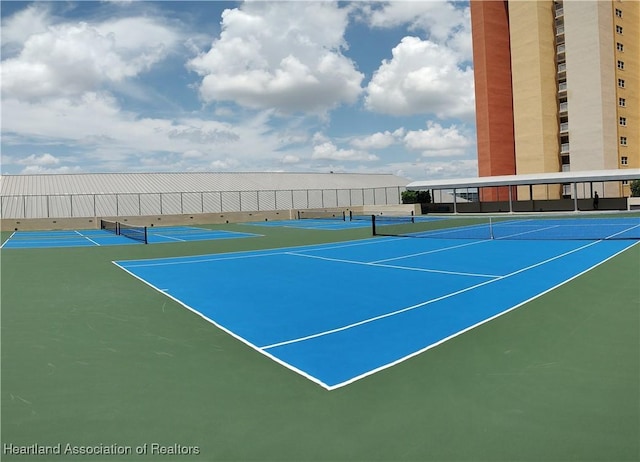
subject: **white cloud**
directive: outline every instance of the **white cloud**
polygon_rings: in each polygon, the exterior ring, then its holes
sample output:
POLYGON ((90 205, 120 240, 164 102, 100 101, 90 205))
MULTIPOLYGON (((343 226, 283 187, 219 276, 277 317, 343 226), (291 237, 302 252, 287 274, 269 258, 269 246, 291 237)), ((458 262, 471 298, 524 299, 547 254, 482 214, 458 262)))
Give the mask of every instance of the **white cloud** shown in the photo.
POLYGON ((421 151, 423 157, 437 157, 460 156, 468 154, 468 149, 475 143, 472 139, 459 131, 455 125, 448 127, 443 127, 439 124, 431 121, 427 123, 427 129, 407 132, 404 138, 405 146, 409 149, 415 151, 421 151))
POLYGON ((355 102, 362 90, 360 85, 364 77, 356 68, 354 63, 342 54, 341 50, 345 45, 343 35, 348 22, 348 10, 330 2, 247 2, 238 8, 225 10, 222 17, 222 31, 218 40, 214 41, 209 51, 189 61, 188 67, 202 76, 200 95, 204 101, 232 101, 243 106, 256 109, 273 108, 285 113, 301 111, 316 113, 321 113, 340 104, 355 102))
POLYGON ((79 166, 63 165, 63 160, 49 153, 44 153, 42 154, 32 154, 23 158, 15 158, 3 159, 3 161, 24 167, 20 171, 21 174, 46 174, 79 173, 83 169, 79 166))
POLYGON ((367 88, 366 107, 373 111, 395 115, 434 114, 440 118, 458 117, 471 120, 474 116, 473 70, 469 68, 460 69, 455 58, 447 49, 432 42, 415 37, 406 37, 392 50, 392 60, 385 60, 375 73, 367 88))
POLYGON ((351 145, 359 149, 365 150, 370 149, 383 149, 390 146, 398 141, 404 135, 404 129, 401 128, 393 132, 388 131, 382 132, 378 132, 368 136, 354 139, 350 143, 351 145))
MULTIPOLYGON (((42 24, 21 37, 14 31, 24 20, 29 8, 7 20, 12 40, 23 40, 22 48, 16 56, 2 60, 2 96, 32 101, 53 97, 77 97, 86 92, 99 90, 104 83, 117 83, 140 74, 165 57, 169 51, 177 43, 178 34, 167 27, 149 18, 127 18, 96 24, 84 22, 48 25, 44 31, 42 24)), ((31 17, 37 13, 32 10, 31 17)))
POLYGON ((213 160, 209 165, 211 169, 216 171, 221 170, 231 170, 237 167, 239 163, 235 159, 231 158, 227 158, 223 159, 213 160))
POLYGON ((50 168, 37 165, 38 166, 27 166, 19 173, 24 174, 62 174, 79 173, 84 172, 82 168, 78 166, 63 166, 56 168, 50 168))
MULTIPOLYGON (((280 158, 283 144, 283 133, 269 125, 269 120, 260 114, 233 124, 195 117, 170 119, 155 117, 142 117, 135 113, 123 110, 114 97, 103 93, 86 93, 79 100, 67 98, 49 99, 38 104, 13 99, 3 100, 3 139, 10 139, 13 146, 21 143, 38 144, 54 143, 71 146, 80 158, 78 162, 91 165, 93 170, 106 171, 151 170, 166 171, 222 169, 237 168, 247 170, 255 169, 256 158, 280 158)), ((9 159, 3 154, 3 165, 6 169, 9 159)), ((288 154, 302 156, 297 151, 288 154)), ((308 151, 308 147, 297 148, 308 151)))
POLYGON ((330 160, 353 161, 373 161, 378 160, 378 157, 363 151, 347 149, 340 149, 333 143, 329 141, 326 141, 319 144, 314 145, 313 150, 312 159, 319 160, 330 160))
POLYGON ((23 159, 16 160, 16 163, 20 164, 34 167, 39 166, 48 166, 60 164, 60 160, 51 154, 49 153, 45 153, 40 155, 33 154, 23 159))
POLYGON ((390 171, 401 177, 406 178, 411 181, 456 178, 468 178, 477 177, 477 161, 474 159, 429 159, 427 160, 422 159, 412 162, 398 162, 390 163, 385 166, 386 172, 390 171))
MULTIPOLYGON (((439 162, 442 156, 464 157, 473 145, 463 126, 428 125, 424 131, 376 125, 386 119, 364 112, 333 115, 359 100, 364 76, 346 54, 345 32, 354 9, 366 10, 372 27, 408 27, 419 37, 406 37, 372 77, 365 103, 369 110, 392 115, 435 114, 439 117, 473 117, 472 74, 463 65, 466 28, 459 25, 462 12, 435 2, 406 2, 345 4, 325 2, 245 2, 218 17, 222 32, 211 42, 211 30, 193 28, 186 39, 184 16, 162 18, 163 3, 147 9, 123 2, 116 19, 111 4, 104 10, 79 9, 72 6, 37 2, 2 20, 2 112, 3 164, 32 173, 95 171, 307 170, 373 172, 413 172, 406 164, 389 163, 386 152, 392 151, 393 161, 422 155, 439 162), (360 116, 373 118, 374 133, 354 136, 348 123, 338 128, 338 121, 360 116), (176 51, 188 65, 176 71, 177 60, 157 65, 176 51), (341 135, 331 137, 311 132, 333 128, 341 135), (280 117, 298 110, 309 113, 315 117, 280 117), (208 105, 198 107, 194 89, 208 105), (75 19, 54 15, 71 13, 75 19), (141 8, 150 14, 141 17, 141 8)), ((378 48, 375 56, 386 56, 389 51, 378 48)))
POLYGON ((364 19, 371 27, 382 28, 392 28, 408 24, 411 31, 421 34, 430 41, 445 46, 458 56, 459 61, 471 61, 472 54, 470 11, 468 7, 461 8, 457 7, 451 2, 433 1, 394 1, 378 4, 366 4, 361 8, 364 19))
POLYGON ((1 31, 2 43, 2 47, 15 45, 21 46, 29 37, 46 32, 52 21, 46 4, 40 3, 30 5, 7 18, 3 19, 1 31))
POLYGON ((478 176, 477 165, 477 160, 473 159, 461 159, 459 160, 430 162, 425 164, 426 178, 431 179, 462 178, 473 178, 478 176))
POLYGON ((288 154, 284 156, 283 156, 281 160, 282 164, 295 164, 300 162, 300 157, 295 155, 288 154))

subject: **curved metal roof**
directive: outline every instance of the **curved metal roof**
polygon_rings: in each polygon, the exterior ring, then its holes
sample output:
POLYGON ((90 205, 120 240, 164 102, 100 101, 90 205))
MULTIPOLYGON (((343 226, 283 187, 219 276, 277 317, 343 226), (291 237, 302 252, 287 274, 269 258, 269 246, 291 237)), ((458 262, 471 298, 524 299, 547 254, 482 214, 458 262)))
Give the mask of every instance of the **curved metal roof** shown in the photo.
POLYGON ((300 190, 327 189, 360 189, 390 187, 405 187, 409 181, 403 178, 390 174, 315 173, 285 173, 279 172, 255 173, 184 172, 186 173, 127 173, 4 175, 0 176, 0 196, 83 194, 110 194, 233 191, 300 190))

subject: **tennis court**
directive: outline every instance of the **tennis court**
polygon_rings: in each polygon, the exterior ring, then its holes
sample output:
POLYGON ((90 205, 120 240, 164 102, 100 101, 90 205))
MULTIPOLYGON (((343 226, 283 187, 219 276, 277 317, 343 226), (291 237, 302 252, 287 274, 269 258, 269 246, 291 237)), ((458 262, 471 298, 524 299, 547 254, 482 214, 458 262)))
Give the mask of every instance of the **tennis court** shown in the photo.
MULTIPOLYGON (((416 216, 413 221, 378 223, 390 236, 371 237, 371 226, 326 231, 241 224, 207 225, 212 230, 243 234, 249 229, 262 236, 258 239, 189 240, 175 245, 111 245, 42 249, 2 248, 2 428, 3 460, 78 461, 78 455, 21 455, 18 449, 72 447, 93 449, 95 455, 80 456, 80 460, 309 461, 449 462, 502 461, 637 461, 640 453, 637 403, 640 386, 640 292, 640 246, 637 239, 624 237, 611 223, 589 238, 522 239, 523 227, 503 235, 472 217, 459 225, 496 231, 493 238, 432 237, 448 227, 447 219, 431 220, 431 234, 416 216), (153 444, 174 453, 137 455, 135 451, 153 444), (106 454, 113 446, 130 451, 130 455, 106 454), (197 448, 197 453, 179 454, 183 448, 197 448)), ((639 220, 637 213, 622 217, 639 220)))
POLYGON ((225 239, 232 239, 258 236, 252 233, 232 232, 228 231, 186 226, 148 227, 127 227, 123 224, 122 233, 107 229, 35 231, 16 231, 2 244, 1 248, 39 248, 62 247, 85 247, 123 245, 134 245, 143 243, 156 244, 165 243, 225 239))
MULTIPOLYGON (((419 239, 405 237, 372 239, 363 241, 245 253, 116 262, 118 266, 226 331, 266 356, 328 389, 341 387, 413 356, 514 309, 567 282, 635 245, 640 237, 640 220, 636 218, 586 221, 578 231, 586 233, 579 239, 563 239, 559 229, 575 234, 576 224, 529 220, 524 223, 503 220, 490 232, 507 229, 498 239, 463 239, 464 230, 474 237, 479 231, 488 235, 486 225, 471 225, 437 232, 437 238, 419 239), (438 236, 454 233, 456 239, 443 239, 438 236), (251 291, 246 288, 246 280, 251 280, 251 291)), ((416 223, 411 216, 403 225, 426 225, 426 221, 416 223)), ((392 227, 398 227, 398 218, 392 218, 392 227)))

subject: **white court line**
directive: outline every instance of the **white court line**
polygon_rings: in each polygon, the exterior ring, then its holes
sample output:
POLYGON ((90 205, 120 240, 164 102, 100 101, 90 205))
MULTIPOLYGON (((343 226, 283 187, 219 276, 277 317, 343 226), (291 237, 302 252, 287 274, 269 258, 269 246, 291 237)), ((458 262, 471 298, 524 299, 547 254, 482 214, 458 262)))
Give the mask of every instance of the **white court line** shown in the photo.
POLYGON ((76 230, 74 230, 75 233, 93 243, 94 245, 99 246, 100 246, 100 244, 76 230))
MULTIPOLYGON (((353 241, 345 241, 342 243, 329 243, 313 245, 305 245, 271 249, 265 249, 236 252, 231 252, 215 254, 205 254, 188 258, 178 257, 162 257, 153 259, 139 260, 131 260, 133 261, 156 262, 153 263, 127 264, 127 268, 170 265, 185 264, 195 264, 205 262, 239 259, 261 257, 276 255, 281 255, 290 250, 304 250, 308 251, 315 250, 328 250, 374 244, 381 244, 390 242, 389 240, 378 237, 359 241, 354 243, 353 241), (181 260, 168 262, 164 260, 179 258, 181 260), (211 258, 201 258, 209 256, 211 258)), ((403 239, 411 239, 409 238, 398 238, 398 240, 403 239)), ((126 264, 127 260, 120 263, 126 264)))
POLYGON ((16 233, 16 231, 15 231, 13 232, 12 232, 10 236, 1 244, 3 245, 0 245, 0 248, 4 247, 4 246, 16 233))
POLYGON ((640 224, 633 226, 632 227, 611 235, 605 238, 606 239, 610 239, 618 235, 623 234, 636 228, 640 227, 640 224))
POLYGON ((639 240, 632 244, 570 278, 559 283, 554 286, 535 295, 530 298, 475 324, 468 327, 423 348, 407 355, 394 361, 371 370, 345 381, 332 386, 324 387, 328 390, 331 391, 348 385, 369 376, 419 355, 452 339, 508 313, 564 285, 623 253, 632 247, 639 244, 639 240))
POLYGON ((172 240, 183 242, 186 240, 178 238, 165 235, 166 234, 152 233, 153 236, 156 236, 172 240))
POLYGON ((430 250, 422 252, 396 257, 385 259, 377 260, 369 263, 379 263, 397 260, 418 256, 435 253, 448 250, 464 247, 477 244, 490 242, 490 240, 479 240, 473 242, 435 249, 430 250))
POLYGON ((112 260, 112 263, 140 281, 164 295, 168 297, 206 321, 212 324, 232 337, 247 345, 256 351, 260 353, 286 368, 295 372, 328 390, 329 386, 317 378, 290 364, 263 350, 244 338, 216 322, 202 313, 186 304, 177 298, 168 293, 165 289, 161 289, 142 278, 138 276, 116 262, 112 260))
POLYGON ((512 234, 502 237, 495 238, 496 240, 507 239, 511 238, 515 236, 519 236, 538 232, 560 227, 560 225, 552 225, 554 226, 550 226, 542 228, 536 228, 532 230, 519 233, 512 234))
POLYGON ((478 277, 493 278, 501 277, 499 275, 495 275, 472 273, 439 270, 393 265, 389 265, 372 262, 364 262, 340 259, 305 254, 292 252, 286 252, 285 254, 289 255, 322 260, 334 262, 368 266, 388 268, 422 272, 447 274, 452 275, 457 275, 478 277))
POLYGON ((289 344, 296 343, 346 330, 389 317, 413 310, 478 288, 513 276, 574 253, 594 245, 602 241, 595 241, 585 245, 553 257, 510 273, 448 294, 388 313, 370 318, 354 323, 337 328, 298 338, 272 344, 260 347, 263 349, 269 349, 289 344))
MULTIPOLYGON (((144 279, 138 276, 116 262, 111 262, 145 284, 170 298, 187 309, 258 352, 286 368, 302 376, 319 385, 328 391, 334 390, 340 388, 385 369, 396 365, 406 360, 418 355, 474 328, 479 326, 513 310, 561 286, 622 253, 640 242, 640 240, 576 275, 539 294, 508 309, 476 324, 453 334, 433 344, 429 345, 424 348, 392 362, 366 372, 360 375, 343 382, 333 385, 328 385, 321 380, 298 368, 282 360, 265 350, 264 347, 260 348, 249 341, 229 330, 185 303, 160 289, 144 279)), ((566 255, 564 254, 540 263, 539 265, 560 257, 566 255)), ((309 248, 309 246, 299 246, 299 248, 309 248)), ((589 245, 573 250, 577 251, 589 245)), ((377 238, 370 241, 375 241, 377 238)))

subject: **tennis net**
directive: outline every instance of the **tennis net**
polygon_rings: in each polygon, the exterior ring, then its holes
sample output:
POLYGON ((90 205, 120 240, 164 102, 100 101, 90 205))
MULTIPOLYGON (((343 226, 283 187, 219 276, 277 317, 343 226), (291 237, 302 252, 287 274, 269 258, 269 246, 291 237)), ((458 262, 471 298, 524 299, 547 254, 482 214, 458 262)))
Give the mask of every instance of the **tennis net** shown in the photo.
POLYGON ((118 227, 118 222, 116 221, 112 221, 100 219, 100 228, 107 231, 111 232, 115 234, 119 234, 118 227))
POLYGON ((371 216, 373 236, 395 236, 425 238, 456 239, 489 239, 562 240, 566 239, 585 240, 640 239, 640 216, 603 217, 550 214, 549 215, 497 216, 467 216, 435 217, 431 216, 405 217, 371 216))
POLYGON ((345 221, 345 211, 322 211, 318 210, 304 211, 300 210, 298 213, 298 219, 327 219, 340 220, 345 221))
POLYGON ((148 242, 147 227, 143 226, 136 226, 122 223, 118 223, 119 234, 128 238, 142 242, 146 245, 148 242))
MULTIPOLYGON (((356 213, 352 211, 349 211, 349 221, 371 221, 372 214, 380 217, 384 216, 384 218, 391 217, 391 218, 396 217, 400 217, 405 218, 409 216, 405 213, 382 212, 364 213, 356 213)), ((412 218, 414 215, 413 210, 410 214, 412 218)))

